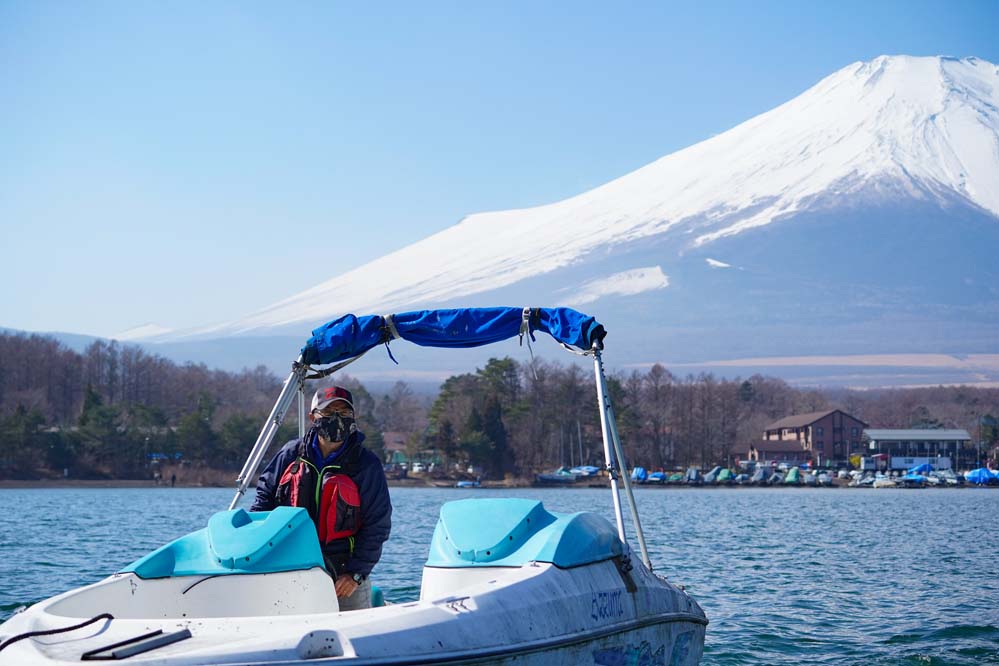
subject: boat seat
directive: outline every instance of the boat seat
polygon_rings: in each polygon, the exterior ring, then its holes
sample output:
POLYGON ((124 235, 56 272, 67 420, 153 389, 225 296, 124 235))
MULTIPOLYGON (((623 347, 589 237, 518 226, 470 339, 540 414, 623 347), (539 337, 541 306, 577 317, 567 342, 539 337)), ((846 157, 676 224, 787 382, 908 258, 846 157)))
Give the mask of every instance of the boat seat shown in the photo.
POLYGON ((562 568, 570 568, 617 557, 625 551, 613 525, 603 518, 593 513, 558 514, 547 511, 541 501, 509 498, 483 498, 449 502, 443 505, 434 533, 426 566, 448 568, 522 566, 530 562, 548 562, 562 568))
POLYGON ((272 573, 325 567, 314 524, 305 509, 292 507, 277 507, 273 511, 249 513, 243 509, 219 512, 210 517, 207 527, 177 539, 145 556, 125 568, 121 572, 133 572, 141 578, 147 579, 182 576, 272 573))

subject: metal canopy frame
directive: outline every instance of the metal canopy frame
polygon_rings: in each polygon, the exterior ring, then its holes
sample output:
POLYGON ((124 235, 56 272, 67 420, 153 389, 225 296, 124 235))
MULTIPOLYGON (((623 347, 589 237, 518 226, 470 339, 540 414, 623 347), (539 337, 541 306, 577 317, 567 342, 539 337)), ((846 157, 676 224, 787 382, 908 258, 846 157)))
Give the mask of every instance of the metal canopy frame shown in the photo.
POLYGON ((237 491, 229 506, 229 510, 235 509, 260 465, 263 457, 268 449, 293 402, 297 393, 299 400, 299 426, 300 436, 304 436, 304 385, 308 368, 301 363, 303 357, 299 356, 293 366, 292 371, 286 379, 276 402, 262 428, 254 445, 237 478, 237 491))
MULTIPOLYGON (((652 568, 628 472, 628 468, 618 433, 602 359, 602 345, 595 342, 592 349, 580 352, 562 344, 565 348, 574 353, 593 357, 594 370, 605 460, 605 469, 609 476, 618 535, 622 543, 627 543, 618 479, 623 481, 624 489, 643 562, 648 569, 652 568)), ((304 438, 306 417, 305 396, 305 381, 311 368, 302 363, 303 359, 300 355, 292 365, 292 371, 286 379, 276 402, 237 478, 237 491, 229 506, 229 510, 235 509, 255 475, 266 452, 297 395, 298 400, 299 436, 304 438)), ((320 375, 333 374, 325 369, 320 375)))

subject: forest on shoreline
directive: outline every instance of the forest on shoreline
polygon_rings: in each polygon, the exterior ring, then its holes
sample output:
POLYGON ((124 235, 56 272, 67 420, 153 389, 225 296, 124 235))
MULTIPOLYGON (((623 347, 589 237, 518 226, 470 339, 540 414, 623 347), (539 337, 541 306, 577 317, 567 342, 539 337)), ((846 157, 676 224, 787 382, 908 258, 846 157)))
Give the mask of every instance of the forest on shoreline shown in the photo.
MULTIPOLYGON (((234 478, 280 390, 281 380, 262 366, 236 373, 210 369, 202 364, 178 364, 134 346, 96 340, 80 354, 44 335, 0 334, 0 479, 40 479, 67 476, 80 479, 149 479, 154 469, 166 463, 220 471, 234 478)), ((473 465, 490 478, 527 477, 563 464, 601 464, 600 423, 592 374, 575 365, 561 365, 540 358, 527 362, 495 358, 473 372, 447 378, 436 396, 420 396, 402 381, 383 394, 373 395, 357 380, 340 373, 335 380, 353 390, 360 429, 367 434, 366 446, 384 456, 383 433, 403 433, 410 457, 431 452, 446 468, 473 465)), ((769 376, 722 379, 709 374, 676 376, 659 364, 644 371, 611 372, 609 386, 627 459, 654 469, 723 463, 736 444, 758 440, 766 425, 787 415, 839 408, 877 428, 963 428, 989 446, 996 444, 996 428, 981 428, 982 418, 999 415, 999 389, 956 386, 861 391, 801 389, 769 376)), ((276 437, 275 447, 298 434, 294 409, 276 437)))

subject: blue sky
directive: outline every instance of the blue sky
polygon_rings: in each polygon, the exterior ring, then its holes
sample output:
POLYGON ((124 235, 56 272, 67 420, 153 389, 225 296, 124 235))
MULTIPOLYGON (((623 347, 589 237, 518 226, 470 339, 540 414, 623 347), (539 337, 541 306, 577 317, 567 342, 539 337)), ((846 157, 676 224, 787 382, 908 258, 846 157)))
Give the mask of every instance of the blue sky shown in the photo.
POLYGON ((149 321, 172 327, 198 326, 238 317, 454 224, 469 213, 549 203, 594 187, 787 101, 843 65, 885 54, 976 56, 999 63, 999 1, 957 2, 448 3, 50 2, 0 0, 0 327, 109 335, 149 321))

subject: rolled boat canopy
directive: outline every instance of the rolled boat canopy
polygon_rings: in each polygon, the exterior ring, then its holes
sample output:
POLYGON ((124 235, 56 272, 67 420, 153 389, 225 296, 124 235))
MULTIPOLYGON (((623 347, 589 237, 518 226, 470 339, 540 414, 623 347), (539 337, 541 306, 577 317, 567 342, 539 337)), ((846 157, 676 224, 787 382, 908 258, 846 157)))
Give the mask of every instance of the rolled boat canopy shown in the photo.
POLYGON ((326 365, 359 356, 377 345, 401 338, 422 346, 455 348, 480 346, 536 331, 543 331, 560 343, 583 350, 602 348, 606 330, 594 318, 569 308, 535 308, 492 307, 488 308, 464 308, 414 311, 390 315, 370 315, 358 317, 350 313, 316 328, 302 350, 302 362, 308 365, 326 365))

